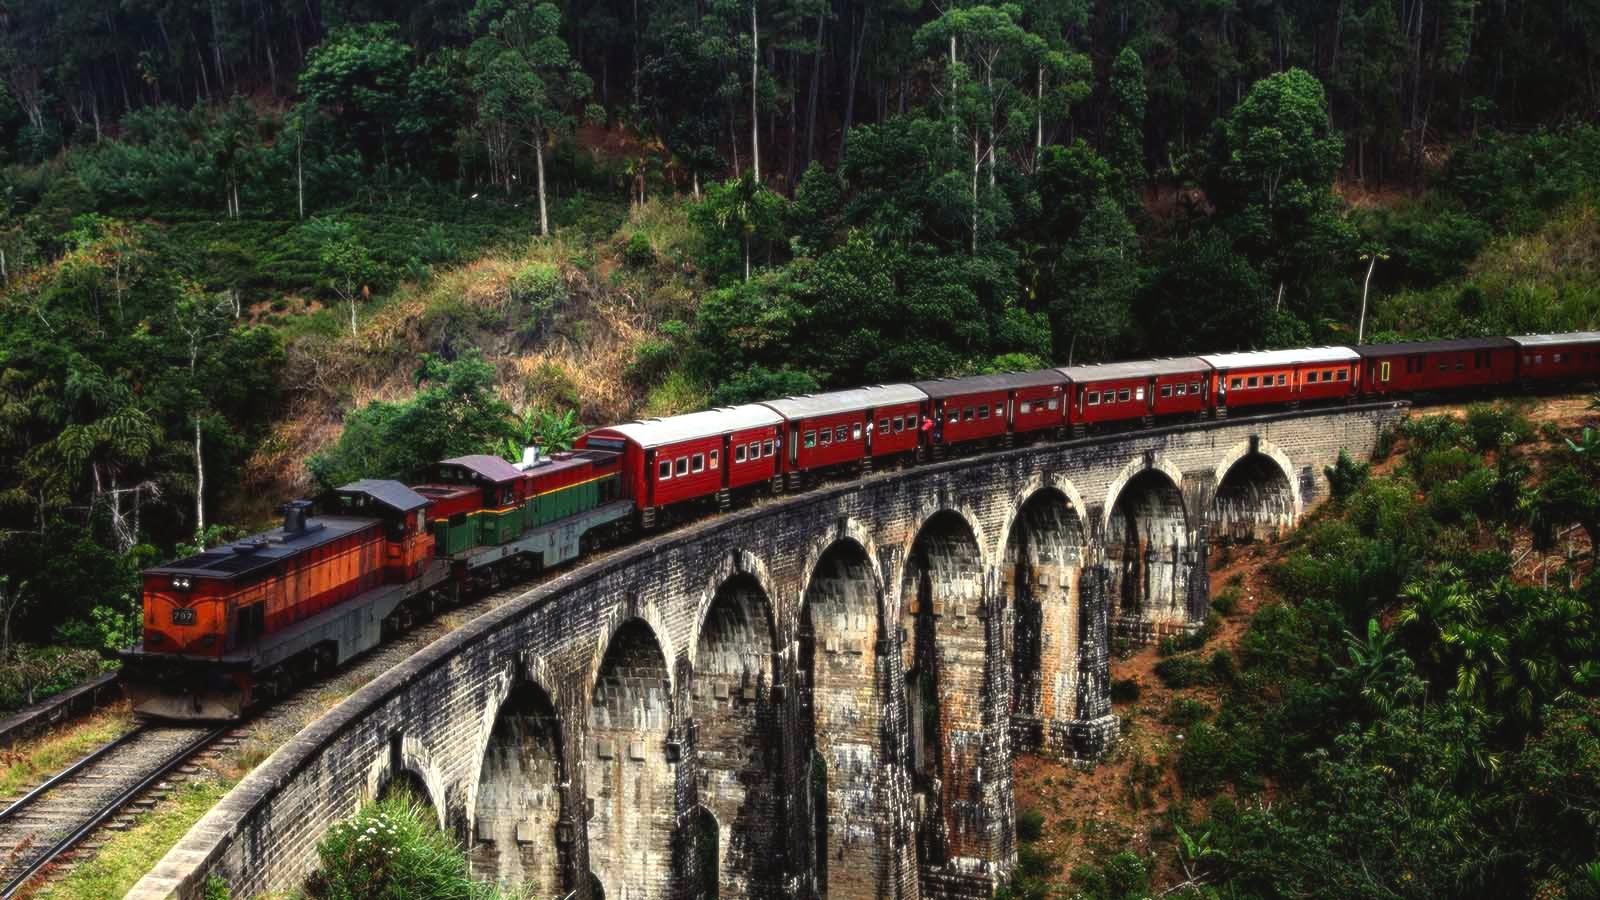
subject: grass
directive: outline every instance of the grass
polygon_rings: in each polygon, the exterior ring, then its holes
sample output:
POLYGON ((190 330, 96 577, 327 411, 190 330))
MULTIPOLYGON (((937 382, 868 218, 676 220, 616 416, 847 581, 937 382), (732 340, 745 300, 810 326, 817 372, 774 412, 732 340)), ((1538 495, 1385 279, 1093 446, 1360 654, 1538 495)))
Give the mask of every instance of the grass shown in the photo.
POLYGON ((133 723, 128 708, 119 706, 98 711, 73 724, 22 744, 0 755, 0 797, 10 797, 40 782, 78 760, 93 750, 131 729, 133 723))
POLYGON ((124 832, 117 833, 88 860, 75 868, 64 878, 41 895, 42 900, 96 900, 123 895, 164 856, 201 817, 216 804, 232 785, 231 781, 207 778, 187 783, 178 789, 169 802, 142 817, 135 826, 124 832))

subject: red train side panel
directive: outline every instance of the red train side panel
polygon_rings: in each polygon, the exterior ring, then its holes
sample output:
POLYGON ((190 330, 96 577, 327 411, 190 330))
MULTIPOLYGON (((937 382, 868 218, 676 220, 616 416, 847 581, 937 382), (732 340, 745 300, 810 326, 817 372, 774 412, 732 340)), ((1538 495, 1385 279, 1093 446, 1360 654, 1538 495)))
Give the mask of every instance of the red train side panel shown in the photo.
POLYGON ((1220 354, 1201 358, 1213 367, 1212 388, 1213 408, 1219 409, 1335 399, 1354 396, 1359 384, 1359 355, 1346 347, 1322 347, 1290 350, 1220 354))
POLYGON ((1090 425, 1135 420, 1151 414, 1156 416, 1199 412, 1206 408, 1206 388, 1212 368, 1199 358, 1185 358, 1127 362, 1067 367, 1057 370, 1072 381, 1071 424, 1090 425))
POLYGON ((629 486, 634 505, 641 513, 713 496, 725 488, 742 487, 773 476, 777 464, 764 462, 777 457, 767 453, 769 442, 773 451, 778 449, 782 436, 783 418, 763 405, 752 404, 626 424, 591 431, 578 440, 577 447, 621 452, 625 484, 629 486), (760 443, 761 455, 752 464, 750 445, 760 443), (727 459, 733 458, 731 471, 727 459))
POLYGON ((870 454, 875 457, 901 451, 899 447, 913 448, 914 425, 908 427, 905 423, 916 421, 927 395, 910 385, 884 385, 767 401, 762 405, 784 418, 787 444, 782 454, 785 474, 811 471, 863 461, 870 454), (878 446, 877 424, 886 417, 891 423, 890 438, 878 446), (903 431, 893 432, 893 421, 901 418, 903 431))
POLYGON ((1009 432, 1016 433, 1059 427, 1065 424, 1065 377, 1054 369, 916 382, 914 386, 928 396, 925 413, 935 423, 930 435, 933 443, 951 445, 996 438, 1009 432), (1028 412, 1020 413, 1026 403, 1028 412))
POLYGON ((1520 380, 1535 383, 1600 377, 1600 332, 1575 332, 1559 334, 1518 336, 1510 338, 1519 351, 1518 376, 1520 380))
POLYGON ((1355 348, 1362 358, 1362 392, 1371 395, 1440 390, 1479 386, 1510 384, 1516 379, 1517 347, 1511 340, 1504 338, 1471 339, 1362 345, 1355 348))

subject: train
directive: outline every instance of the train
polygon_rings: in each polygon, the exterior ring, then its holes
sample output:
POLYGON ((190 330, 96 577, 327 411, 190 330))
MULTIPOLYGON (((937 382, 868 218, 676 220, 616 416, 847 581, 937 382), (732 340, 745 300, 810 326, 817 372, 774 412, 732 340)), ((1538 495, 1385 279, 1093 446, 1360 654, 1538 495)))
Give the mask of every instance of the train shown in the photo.
POLYGON ((1600 331, 1289 349, 1120 362, 869 386, 765 401, 602 427, 582 434, 571 451, 547 454, 530 447, 516 463, 489 454, 463 456, 436 463, 419 484, 369 478, 283 505, 279 527, 142 572, 142 641, 123 652, 122 680, 137 714, 164 720, 231 720, 372 648, 473 592, 574 560, 596 546, 657 529, 706 510, 728 508, 751 494, 802 490, 820 480, 860 477, 877 467, 911 465, 956 454, 1179 421, 1454 391, 1528 388, 1600 379, 1600 331))

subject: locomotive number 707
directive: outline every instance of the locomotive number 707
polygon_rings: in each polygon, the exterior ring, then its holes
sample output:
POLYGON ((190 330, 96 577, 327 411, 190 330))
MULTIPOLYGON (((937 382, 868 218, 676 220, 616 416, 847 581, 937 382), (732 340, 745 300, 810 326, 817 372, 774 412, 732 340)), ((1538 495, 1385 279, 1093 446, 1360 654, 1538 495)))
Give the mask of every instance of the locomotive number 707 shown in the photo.
POLYGON ((178 607, 173 609, 171 614, 172 624, 177 625, 192 625, 196 623, 196 611, 191 608, 178 607))

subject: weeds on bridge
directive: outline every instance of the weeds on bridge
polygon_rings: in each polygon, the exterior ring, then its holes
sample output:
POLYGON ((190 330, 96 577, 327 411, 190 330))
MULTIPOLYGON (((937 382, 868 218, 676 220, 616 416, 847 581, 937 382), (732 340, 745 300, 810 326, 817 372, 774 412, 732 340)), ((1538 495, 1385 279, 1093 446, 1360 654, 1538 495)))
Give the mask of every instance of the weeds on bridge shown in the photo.
POLYGON ((398 900, 405 898, 429 898, 433 900, 497 900, 503 896, 495 884, 474 882, 470 877, 467 860, 455 841, 438 827, 429 805, 403 790, 362 808, 356 815, 332 826, 318 845, 319 868, 307 884, 306 895, 313 900, 398 900))

